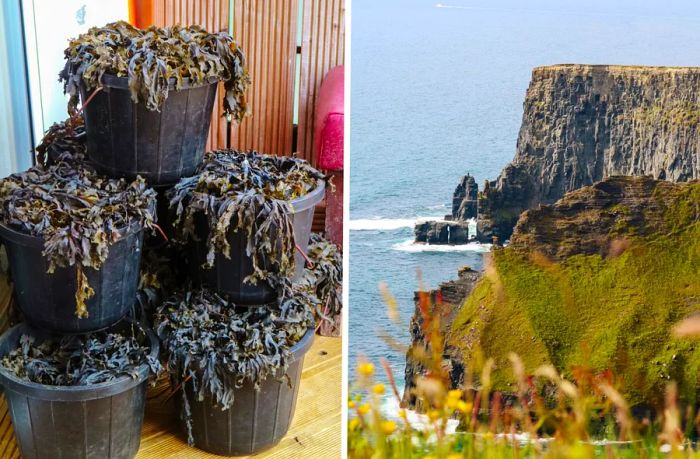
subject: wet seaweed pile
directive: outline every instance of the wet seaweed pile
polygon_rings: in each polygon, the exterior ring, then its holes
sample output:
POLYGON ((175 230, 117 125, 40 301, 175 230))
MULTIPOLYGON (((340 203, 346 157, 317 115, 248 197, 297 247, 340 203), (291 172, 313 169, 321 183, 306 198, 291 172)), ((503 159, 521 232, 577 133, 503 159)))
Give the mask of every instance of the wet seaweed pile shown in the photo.
POLYGON ((225 88, 224 111, 236 120, 241 120, 247 111, 245 93, 250 83, 243 52, 230 35, 224 32, 210 33, 198 26, 151 27, 145 30, 138 29, 122 21, 94 28, 70 41, 65 53, 66 64, 59 76, 64 83, 64 92, 70 95, 69 113, 73 113, 76 107, 81 84, 85 84, 87 91, 100 87, 103 75, 115 75, 119 77, 128 77, 128 85, 134 102, 143 103, 151 110, 159 110, 168 95, 169 90, 182 88, 186 85, 192 87, 210 84, 222 80, 225 88))
POLYGON ((87 317, 88 313, 85 301, 94 294, 84 273, 84 268, 99 269, 108 256, 110 244, 120 239, 131 224, 138 224, 152 229, 155 217, 155 192, 140 178, 132 182, 101 177, 88 167, 62 161, 46 168, 33 167, 24 172, 13 174, 0 181, 0 222, 18 232, 44 238, 44 254, 49 262, 49 274, 59 267, 76 266, 78 285, 76 293, 76 316, 87 317))
POLYGON ((40 143, 36 148, 36 157, 37 163, 43 166, 48 166, 59 161, 83 161, 85 157, 86 149, 85 143, 86 139, 85 126, 82 116, 77 116, 74 118, 70 118, 62 122, 54 123, 45 134, 40 143))
MULTIPOLYGON (((303 298, 291 297, 279 300, 278 305, 253 308, 242 307, 238 308, 224 298, 208 290, 197 290, 186 293, 179 292, 165 302, 156 314, 154 325, 161 342, 172 386, 184 390, 187 381, 200 401, 209 396, 211 400, 223 409, 229 409, 234 400, 234 391, 245 383, 252 383, 256 388, 268 377, 284 378, 291 356, 290 350, 314 324, 312 313, 303 298)), ((182 417, 191 430, 191 416, 187 399, 183 397, 184 403, 182 417)))
POLYGON ((161 366, 157 358, 152 358, 150 354, 151 350, 149 346, 141 343, 146 342, 143 330, 117 333, 98 332, 87 335, 67 335, 58 340, 47 340, 36 344, 34 336, 22 335, 20 339, 20 346, 1 359, 0 364, 20 378, 36 383, 57 386, 78 386, 102 383, 112 381, 126 375, 135 379, 139 377, 139 368, 147 363, 151 374, 156 375, 160 372, 161 366))
POLYGON ((254 284, 265 279, 273 288, 282 285, 293 275, 295 242, 290 215, 292 211, 289 201, 304 195, 316 188, 324 176, 302 159, 259 154, 254 151, 244 153, 233 150, 217 150, 205 154, 204 161, 195 176, 183 179, 168 193, 170 209, 175 209, 176 219, 174 223, 177 238, 183 243, 196 236, 195 216, 200 215, 206 217, 209 229, 207 244, 208 249, 206 267, 212 267, 218 252, 230 259, 229 231, 245 233, 248 243, 245 253, 252 259, 254 272, 244 280, 254 284))
POLYGON ((323 332, 322 334, 336 336, 340 334, 340 315, 342 311, 342 253, 337 246, 316 233, 312 233, 310 243, 307 250, 307 256, 312 266, 304 270, 304 274, 297 286, 304 289, 317 298, 316 311, 317 324, 323 332))

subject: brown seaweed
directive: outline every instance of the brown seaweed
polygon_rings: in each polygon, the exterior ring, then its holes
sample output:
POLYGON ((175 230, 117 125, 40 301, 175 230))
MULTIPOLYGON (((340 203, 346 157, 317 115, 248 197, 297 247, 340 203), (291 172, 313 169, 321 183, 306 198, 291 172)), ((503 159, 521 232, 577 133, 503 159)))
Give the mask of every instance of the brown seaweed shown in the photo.
POLYGON ((123 21, 119 21, 100 27, 94 27, 70 42, 64 53, 66 61, 65 67, 58 76, 64 83, 64 92, 70 96, 69 113, 74 113, 82 83, 89 92, 100 87, 103 75, 127 77, 132 99, 135 103, 145 103, 149 110, 159 110, 168 95, 172 82, 177 91, 185 86, 194 87, 223 81, 225 90, 224 112, 238 122, 247 114, 247 106, 245 93, 250 83, 242 50, 227 32, 210 33, 198 26, 176 26, 162 28, 153 26, 145 30, 138 29, 123 21))
POLYGON ((307 257, 312 265, 304 270, 304 274, 298 284, 300 288, 305 289, 319 300, 315 304, 315 313, 318 326, 323 335, 340 336, 340 317, 342 310, 342 278, 343 274, 342 265, 342 252, 338 246, 328 241, 317 233, 312 233, 310 243, 307 250, 307 257))
POLYGON ((144 333, 137 324, 134 330, 119 332, 97 332, 86 335, 68 335, 56 340, 48 339, 36 344, 34 336, 22 335, 20 339, 20 346, 1 359, 0 364, 22 379, 41 384, 57 386, 77 386, 97 384, 112 381, 124 376, 138 378, 140 367, 147 363, 151 374, 156 375, 160 372, 161 366, 157 358, 150 357, 151 350, 144 333))
POLYGON ((62 122, 54 123, 47 131, 42 139, 40 144, 36 147, 36 163, 43 166, 48 166, 59 161, 84 161, 86 150, 86 134, 84 121, 81 115, 68 119, 62 122))

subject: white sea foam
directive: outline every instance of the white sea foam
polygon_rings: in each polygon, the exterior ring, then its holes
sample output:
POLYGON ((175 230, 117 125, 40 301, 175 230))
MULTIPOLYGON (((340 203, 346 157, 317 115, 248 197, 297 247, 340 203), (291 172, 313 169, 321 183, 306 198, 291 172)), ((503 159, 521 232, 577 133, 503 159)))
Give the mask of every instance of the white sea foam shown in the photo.
MULTIPOLYGON (((420 430, 429 430, 432 426, 432 422, 428 419, 427 415, 419 413, 413 410, 407 409, 406 411, 406 419, 413 429, 420 430)), ((400 409, 400 405, 394 397, 382 399, 382 405, 381 410, 387 418, 398 419, 398 414, 400 409)), ((454 434, 459 423, 458 419, 447 419, 446 434, 454 434)))
POLYGON ((445 245, 447 244, 437 244, 415 243, 413 239, 411 239, 406 241, 393 245, 392 249, 407 252, 470 252, 485 253, 490 251, 492 244, 488 244, 476 242, 472 242, 465 244, 445 245))
POLYGON ((350 220, 349 225, 349 229, 353 231, 392 230, 403 228, 413 228, 417 222, 433 220, 434 221, 443 221, 444 216, 436 216, 432 217, 429 216, 425 217, 419 217, 412 219, 388 219, 380 218, 362 219, 350 220))
POLYGON ((459 9, 477 9, 474 7, 467 6, 453 5, 448 5, 441 3, 436 3, 434 6, 437 8, 459 9))

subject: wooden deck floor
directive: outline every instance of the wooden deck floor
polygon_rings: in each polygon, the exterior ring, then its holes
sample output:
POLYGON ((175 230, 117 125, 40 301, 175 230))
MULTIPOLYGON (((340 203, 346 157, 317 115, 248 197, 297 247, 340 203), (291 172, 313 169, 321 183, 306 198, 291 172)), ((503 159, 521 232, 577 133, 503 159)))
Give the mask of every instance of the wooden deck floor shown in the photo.
MULTIPOLYGON (((287 435, 276 447, 255 456, 257 458, 339 458, 341 454, 341 389, 342 347, 340 338, 317 337, 305 359, 295 416, 290 430, 287 435)), ((189 447, 179 433, 179 427, 173 401, 163 403, 163 389, 156 387, 149 392, 149 399, 147 403, 140 450, 137 455, 137 459, 191 459, 220 457, 189 447)), ((0 458, 16 458, 20 457, 16 444, 5 402, 3 397, 0 402, 0 458)))

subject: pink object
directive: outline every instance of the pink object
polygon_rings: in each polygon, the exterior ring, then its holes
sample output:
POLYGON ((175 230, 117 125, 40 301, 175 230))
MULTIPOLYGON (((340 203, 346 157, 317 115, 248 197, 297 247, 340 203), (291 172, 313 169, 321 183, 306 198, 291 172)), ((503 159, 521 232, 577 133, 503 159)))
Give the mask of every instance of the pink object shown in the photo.
POLYGON ((338 171, 343 169, 344 137, 344 66, 337 66, 330 70, 326 75, 320 87, 315 113, 314 136, 315 142, 314 146, 318 167, 325 170, 338 171))

